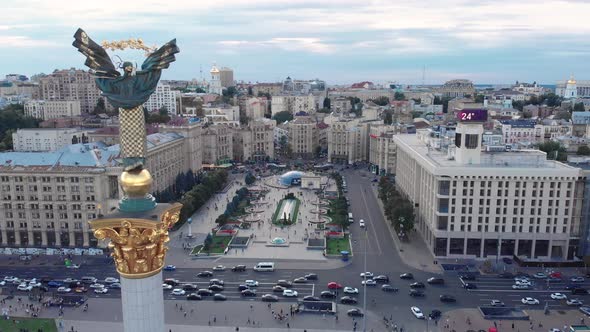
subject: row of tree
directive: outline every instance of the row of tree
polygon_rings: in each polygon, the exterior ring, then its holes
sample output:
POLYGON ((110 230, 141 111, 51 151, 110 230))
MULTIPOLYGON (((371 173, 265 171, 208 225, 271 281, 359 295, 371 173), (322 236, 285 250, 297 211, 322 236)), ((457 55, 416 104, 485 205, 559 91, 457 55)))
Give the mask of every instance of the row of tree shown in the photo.
POLYGON ((338 193, 338 198, 330 202, 329 210, 328 213, 332 219, 332 223, 336 224, 342 227, 343 231, 347 229, 349 225, 348 216, 348 204, 347 204, 343 189, 343 180, 341 175, 336 172, 332 172, 331 176, 335 181, 337 185, 338 193))
POLYGON ((196 211, 213 196, 216 192, 220 190, 225 186, 228 175, 226 170, 217 170, 205 174, 200 183, 196 185, 184 195, 180 201, 183 205, 180 215, 180 221, 173 227, 177 229, 196 211))
POLYGON ((196 185, 200 184, 203 178, 204 173, 194 174, 192 170, 187 171, 189 172, 178 174, 176 178, 173 186, 161 192, 158 191, 154 193, 154 196, 158 202, 164 203, 168 203, 173 201, 177 201, 184 193, 192 189, 196 185))
POLYGON ((234 214, 245 214, 245 206, 247 206, 250 204, 249 200, 247 198, 249 194, 249 190, 245 187, 241 187, 236 193, 231 201, 227 205, 226 209, 223 213, 219 215, 215 222, 220 226, 226 224, 234 214), (243 200, 247 200, 246 204, 241 207, 239 206, 243 200))
POLYGON ((382 177, 379 182, 379 198, 382 200, 386 217, 391 223, 398 234, 402 233, 406 234, 410 231, 414 229, 414 208, 412 203, 398 191, 392 178, 388 177, 382 177))
POLYGON ((15 104, 10 104, 0 110, 0 151, 11 150, 13 149, 12 135, 17 129, 26 128, 38 128, 41 120, 26 116, 25 117, 23 105, 15 104))

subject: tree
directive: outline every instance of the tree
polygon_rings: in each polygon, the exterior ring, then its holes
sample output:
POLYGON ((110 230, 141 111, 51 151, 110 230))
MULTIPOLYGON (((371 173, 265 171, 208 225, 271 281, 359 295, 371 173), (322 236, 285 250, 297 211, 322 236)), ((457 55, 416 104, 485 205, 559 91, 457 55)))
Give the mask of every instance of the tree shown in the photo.
POLYGON ((385 116, 384 117, 384 124, 385 124, 389 125, 393 123, 393 119, 392 112, 389 110, 384 112, 385 116))
POLYGON ((385 106, 389 105, 390 101, 388 97, 386 96, 381 96, 371 101, 380 106, 385 106))
POLYGON ((23 105, 15 104, 10 104, 0 110, 0 151, 9 150, 13 149, 12 138, 12 133, 20 128, 38 128, 41 120, 24 115, 23 105))
POLYGON ((420 105, 421 103, 421 98, 412 98, 412 99, 415 103, 416 104, 420 105))
POLYGON ((394 100, 400 101, 402 100, 406 100, 405 95, 401 92, 395 92, 394 96, 394 100))
POLYGON ((170 113, 168 113, 168 109, 167 106, 162 106, 158 111, 159 115, 162 116, 166 116, 170 113))
POLYGON ((581 101, 580 103, 576 103, 573 108, 573 111, 576 112, 584 112, 585 110, 584 104, 581 101))
POLYGON ((555 119, 559 119, 568 120, 568 121, 570 120, 572 115, 571 114, 569 111, 561 111, 556 114, 555 119))
POLYGON ((285 121, 289 121, 293 119, 293 115, 289 112, 287 111, 283 111, 275 114, 272 118, 278 122, 276 123, 284 123, 285 121))
POLYGON ((196 93, 206 93, 206 90, 200 87, 197 87, 195 90, 196 93))
POLYGON ((100 97, 98 100, 93 112, 93 114, 102 114, 106 112, 106 107, 105 103, 104 98, 100 97))
POLYGON ((482 94, 477 94, 474 98, 475 103, 483 103, 485 98, 486 97, 482 94))
POLYGON ((558 142, 551 141, 547 141, 538 145, 539 150, 544 151, 547 155, 547 160, 567 161, 567 153, 565 147, 558 142))
POLYGON ((433 102, 434 105, 442 105, 442 100, 439 96, 435 96, 433 102))
POLYGON ((590 147, 587 146, 589 145, 582 145, 578 147, 576 154, 578 155, 589 156, 590 154, 590 147))
POLYGON ((245 177, 245 181, 246 185, 250 185, 254 183, 256 179, 255 176, 250 173, 246 173, 248 174, 245 177))
POLYGON ((532 112, 530 111, 524 111, 523 114, 523 118, 527 119, 532 117, 532 112))
POLYGON ((323 102, 323 108, 326 109, 331 109, 331 102, 330 98, 325 98, 323 102))
POLYGON ((205 251, 209 253, 210 251, 213 240, 213 237, 211 233, 208 233, 207 236, 204 241, 203 248, 205 251))
POLYGON ((519 111, 523 111, 524 105, 525 103, 522 101, 513 101, 512 104, 513 108, 519 110, 519 111))

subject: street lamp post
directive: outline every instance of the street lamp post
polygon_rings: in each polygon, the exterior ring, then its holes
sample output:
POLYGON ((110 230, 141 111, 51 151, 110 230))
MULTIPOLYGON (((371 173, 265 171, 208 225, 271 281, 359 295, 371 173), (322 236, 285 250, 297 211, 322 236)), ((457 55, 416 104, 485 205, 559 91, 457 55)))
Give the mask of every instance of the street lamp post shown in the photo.
POLYGON ((367 283, 366 285, 367 277, 367 246, 368 238, 367 234, 367 229, 366 226, 364 230, 365 240, 364 263, 364 267, 363 274, 364 272, 363 299, 363 332, 366 332, 366 319, 367 315, 366 312, 367 290, 367 283))
POLYGON ((192 226, 191 228, 192 221, 192 217, 190 217, 187 219, 188 227, 188 233, 187 237, 190 238, 192 238, 193 234, 192 236, 192 226))

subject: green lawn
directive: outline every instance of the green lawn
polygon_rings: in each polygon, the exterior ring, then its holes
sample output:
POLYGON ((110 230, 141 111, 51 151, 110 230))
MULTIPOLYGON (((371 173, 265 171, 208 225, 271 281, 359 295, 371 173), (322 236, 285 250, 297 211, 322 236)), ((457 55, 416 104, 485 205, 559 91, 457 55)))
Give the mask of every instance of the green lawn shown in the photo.
POLYGON ((55 320, 51 319, 31 318, 10 317, 10 320, 0 319, 0 331, 5 332, 18 332, 24 329, 32 332, 36 332, 40 330, 47 332, 57 332, 58 330, 56 326, 55 320), (16 320, 17 322, 15 325, 12 320, 16 320))
POLYGON ((212 241, 210 253, 215 254, 223 254, 228 245, 232 238, 231 236, 213 236, 213 241, 212 241))
POLYGON ((329 255, 340 255, 340 251, 345 250, 350 252, 350 243, 347 235, 346 234, 344 238, 328 238, 326 239, 327 253, 329 255))

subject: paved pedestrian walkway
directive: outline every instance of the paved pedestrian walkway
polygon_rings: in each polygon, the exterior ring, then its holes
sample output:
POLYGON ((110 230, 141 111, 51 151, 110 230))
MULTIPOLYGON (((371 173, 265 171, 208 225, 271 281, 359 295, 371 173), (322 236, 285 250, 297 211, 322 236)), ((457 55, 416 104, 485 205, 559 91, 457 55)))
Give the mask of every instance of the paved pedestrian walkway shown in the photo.
POLYGON ((384 208, 382 202, 378 197, 378 186, 371 186, 375 197, 378 201, 383 218, 388 227, 391 236, 400 256, 404 263, 413 268, 429 272, 440 273, 442 270, 439 264, 434 264, 434 258, 428 249, 421 235, 416 231, 408 234, 409 241, 405 242, 400 241, 393 227, 386 217, 384 212, 384 208))

